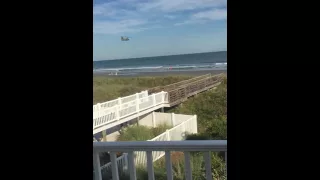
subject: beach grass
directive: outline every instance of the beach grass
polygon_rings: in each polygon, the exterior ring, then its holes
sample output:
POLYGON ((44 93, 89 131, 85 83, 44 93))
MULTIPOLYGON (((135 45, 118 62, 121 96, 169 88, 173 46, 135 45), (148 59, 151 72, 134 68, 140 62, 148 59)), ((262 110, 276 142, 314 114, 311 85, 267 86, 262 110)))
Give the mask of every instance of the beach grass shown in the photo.
POLYGON ((93 104, 99 103, 115 99, 119 97, 122 97, 134 94, 139 92, 153 87, 166 85, 174 83, 194 77, 193 75, 180 75, 176 76, 172 76, 142 77, 119 77, 97 76, 93 76, 93 104))
POLYGON ((167 130, 172 128, 173 127, 167 124, 161 124, 156 127, 150 127, 139 125, 133 125, 122 129, 119 136, 118 135, 117 141, 143 141, 150 140, 165 132, 167 130))

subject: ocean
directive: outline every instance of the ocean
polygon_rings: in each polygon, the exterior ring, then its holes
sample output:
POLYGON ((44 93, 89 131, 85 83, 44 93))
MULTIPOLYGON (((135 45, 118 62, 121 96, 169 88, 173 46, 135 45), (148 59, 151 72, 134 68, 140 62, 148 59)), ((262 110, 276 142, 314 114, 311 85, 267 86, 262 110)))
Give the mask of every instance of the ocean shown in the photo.
POLYGON ((139 73, 150 72, 157 72, 180 71, 190 71, 213 70, 227 70, 227 51, 217 52, 199 53, 193 54, 175 55, 167 56, 149 57, 137 58, 125 59, 111 60, 93 61, 93 73, 117 73, 117 75, 138 75, 139 73))

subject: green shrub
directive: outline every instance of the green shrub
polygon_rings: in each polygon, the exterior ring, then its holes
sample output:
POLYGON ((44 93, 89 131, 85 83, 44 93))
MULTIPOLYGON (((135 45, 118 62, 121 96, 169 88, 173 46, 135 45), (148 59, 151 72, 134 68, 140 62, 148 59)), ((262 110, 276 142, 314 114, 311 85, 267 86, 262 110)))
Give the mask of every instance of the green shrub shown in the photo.
POLYGON ((197 114, 198 132, 204 135, 204 134, 210 136, 210 139, 214 139, 227 140, 227 84, 223 81, 215 90, 207 91, 202 93, 195 97, 189 98, 188 101, 184 102, 183 106, 178 106, 170 110, 169 112, 173 112, 179 114, 187 114, 191 115, 193 114, 197 114))
POLYGON ((170 129, 173 127, 169 125, 168 125, 164 123, 165 124, 161 124, 156 127, 151 128, 151 130, 153 134, 154 138, 155 137, 163 133, 168 129, 170 129))
POLYGON ((153 133, 151 129, 145 126, 132 125, 132 126, 127 127, 122 129, 120 134, 117 139, 119 141, 144 141, 152 139, 154 137, 153 133))

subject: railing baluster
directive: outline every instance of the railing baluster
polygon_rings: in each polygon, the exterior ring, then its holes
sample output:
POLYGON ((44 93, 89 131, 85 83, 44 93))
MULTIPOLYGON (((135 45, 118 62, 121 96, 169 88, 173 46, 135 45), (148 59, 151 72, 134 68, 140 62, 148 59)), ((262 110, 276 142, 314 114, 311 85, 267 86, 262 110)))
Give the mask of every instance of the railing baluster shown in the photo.
POLYGON ((161 103, 164 103, 165 101, 165 92, 163 91, 161 91, 161 95, 162 99, 161 98, 161 103))
POLYGON ((148 151, 146 152, 147 154, 147 160, 148 176, 148 180, 153 180, 155 179, 154 174, 153 159, 152 155, 152 151, 148 151))
POLYGON ((114 152, 110 152, 111 161, 112 171, 112 180, 119 180, 118 167, 117 161, 116 158, 116 153, 114 152))
POLYGON ((172 127, 175 127, 175 123, 176 125, 175 120, 175 114, 173 113, 171 113, 171 121, 172 127))
POLYGON ((171 152, 169 151, 165 151, 165 158, 166 168, 167 176, 167 180, 173 180, 172 168, 171 157, 171 152))
POLYGON ((153 106, 157 104, 156 99, 156 98, 155 94, 152 95, 153 99, 152 97, 153 102, 152 106, 153 104, 153 106))
POLYGON ((100 159, 99 154, 98 152, 94 152, 93 155, 93 161, 95 176, 95 180, 102 180, 101 170, 100 165, 100 159))
POLYGON ((132 151, 128 153, 128 158, 129 168, 130 180, 136 180, 136 172, 134 160, 134 154, 132 151))
POLYGON ((190 159, 190 152, 184 152, 185 164, 185 176, 186 180, 192 180, 192 173, 190 159))
POLYGON ((120 113, 121 105, 116 105, 115 108, 115 119, 118 121, 120 118, 120 113))
POLYGON ((204 152, 205 170, 206 168, 206 179, 208 180, 212 180, 212 176, 211 165, 211 160, 210 151, 208 152, 204 152))

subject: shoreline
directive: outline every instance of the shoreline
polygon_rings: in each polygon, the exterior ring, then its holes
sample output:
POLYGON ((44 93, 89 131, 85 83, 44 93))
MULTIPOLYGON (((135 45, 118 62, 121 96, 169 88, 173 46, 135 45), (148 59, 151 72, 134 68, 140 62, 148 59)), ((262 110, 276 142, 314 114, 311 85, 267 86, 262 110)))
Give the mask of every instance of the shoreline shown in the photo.
POLYGON ((95 72, 93 73, 93 77, 97 76, 112 77, 137 77, 156 76, 175 76, 179 75, 194 76, 198 76, 208 74, 210 73, 214 75, 214 74, 218 74, 223 73, 227 74, 227 70, 201 70, 197 71, 173 71, 167 72, 169 71, 163 72, 140 72, 136 74, 122 75, 109 75, 109 73, 107 72, 95 72))

